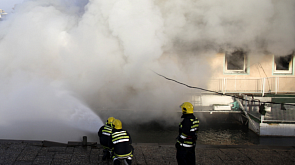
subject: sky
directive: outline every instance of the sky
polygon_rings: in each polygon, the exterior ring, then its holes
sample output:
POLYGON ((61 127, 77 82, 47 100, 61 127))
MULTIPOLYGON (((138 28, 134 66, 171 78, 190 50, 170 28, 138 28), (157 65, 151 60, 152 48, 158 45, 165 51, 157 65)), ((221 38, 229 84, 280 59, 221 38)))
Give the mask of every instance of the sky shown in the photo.
POLYGON ((16 4, 20 4, 25 0, 0 0, 0 9, 2 9, 7 13, 11 13, 13 9, 13 8, 16 4))
MULTIPOLYGON (((287 55, 294 50, 295 40, 294 0, 169 0, 49 0, 27 0, 23 3, 18 5, 12 13, 7 15, 0 23, 0 89, 5 89, 0 92, 0 130, 8 137, 29 138, 33 136, 37 138, 48 137, 56 132, 63 132, 67 128, 78 134, 69 137, 76 138, 80 131, 96 132, 101 124, 105 122, 105 118, 100 119, 101 114, 106 114, 106 119, 110 115, 120 118, 123 123, 148 122, 158 120, 167 122, 176 121, 172 116, 182 102, 187 100, 188 89, 157 76, 154 71, 187 84, 206 88, 206 81, 211 78, 210 66, 206 59, 221 51, 231 51, 241 48, 253 55, 266 53, 280 55, 287 55), (123 110, 114 114, 114 110, 123 110), (44 130, 40 136, 40 130, 44 130), (55 123, 60 124, 58 128, 55 123)), ((9 0, 4 4, 11 6, 16 2, 9 0)), ((73 140, 66 136, 65 139, 73 140)))

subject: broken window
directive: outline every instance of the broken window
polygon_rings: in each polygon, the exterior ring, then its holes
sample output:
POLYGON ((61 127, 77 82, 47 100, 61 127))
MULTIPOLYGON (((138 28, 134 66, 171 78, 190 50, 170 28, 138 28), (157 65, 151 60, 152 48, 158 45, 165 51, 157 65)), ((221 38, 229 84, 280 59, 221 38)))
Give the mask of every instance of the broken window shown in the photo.
POLYGON ((245 52, 241 50, 238 50, 231 53, 226 53, 225 56, 225 73, 247 73, 247 56, 246 52, 245 52))
POLYGON ((293 66, 293 55, 294 57, 293 52, 292 54, 284 56, 274 56, 274 74, 292 74, 293 66))

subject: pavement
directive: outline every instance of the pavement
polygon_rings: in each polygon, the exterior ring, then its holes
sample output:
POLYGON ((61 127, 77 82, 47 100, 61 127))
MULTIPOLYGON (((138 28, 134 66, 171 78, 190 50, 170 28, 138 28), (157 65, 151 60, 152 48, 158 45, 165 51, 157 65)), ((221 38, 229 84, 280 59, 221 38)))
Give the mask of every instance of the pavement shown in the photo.
MULTIPOLYGON (((102 161, 103 148, 95 142, 81 143, 83 142, 69 142, 66 144, 47 141, 35 141, 13 140, 0 140, 0 164, 3 165, 78 165, 111 165, 113 160, 102 161)), ((271 165, 273 164, 278 165, 282 164, 287 165, 295 164, 295 146, 276 146, 254 145, 196 145, 196 164, 205 165, 217 164, 220 165, 228 165, 233 164, 244 165, 271 165)), ((143 143, 133 144, 135 150, 132 165, 169 165, 177 164, 176 157, 176 150, 173 144, 143 143)))

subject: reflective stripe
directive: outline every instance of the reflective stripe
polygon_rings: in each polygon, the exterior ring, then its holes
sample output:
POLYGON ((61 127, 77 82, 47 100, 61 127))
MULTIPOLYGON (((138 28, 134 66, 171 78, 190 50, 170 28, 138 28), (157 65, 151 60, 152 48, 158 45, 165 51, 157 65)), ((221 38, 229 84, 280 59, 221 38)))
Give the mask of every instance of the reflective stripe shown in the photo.
POLYGON ((114 143, 112 144, 117 144, 117 143, 129 141, 129 139, 120 139, 112 142, 114 143))
POLYGON ((117 132, 114 132, 114 134, 122 133, 126 133, 126 131, 121 131, 117 132))
POLYGON ((193 124, 198 124, 199 122, 199 120, 197 118, 194 122, 193 120, 193 124))
POLYGON ((112 127, 111 127, 107 125, 105 125, 102 130, 102 134, 108 136, 110 136, 112 132, 112 127))
POLYGON ((112 129, 107 128, 106 130, 106 128, 101 131, 106 132, 112 132, 112 129))
POLYGON ((112 133, 112 130, 102 130, 102 132, 112 133))
POLYGON ((183 139, 186 139, 188 137, 181 135, 179 136, 183 139))
POLYGON ((110 133, 103 132, 102 134, 105 135, 110 136, 110 133))
POLYGON ((106 126, 105 124, 104 129, 112 130, 112 127, 111 127, 107 125, 106 126))
POLYGON ((180 143, 179 141, 180 146, 187 147, 194 147, 194 145, 186 144, 180 143))
POLYGON ((118 136, 127 135, 126 131, 122 131, 118 132, 114 132, 112 135, 113 139, 114 138, 118 136))
POLYGON ((192 144, 186 144, 179 142, 181 141, 176 141, 178 142, 180 146, 187 147, 194 147, 194 145, 192 144))
POLYGON ((113 138, 115 138, 119 136, 126 135, 127 135, 126 131, 125 133, 115 134, 113 134, 113 138))
POLYGON ((127 154, 121 155, 114 153, 114 155, 118 158, 126 158, 133 157, 132 152, 131 150, 131 152, 127 154))
POLYGON ((129 136, 120 136, 114 139, 111 140, 114 141, 121 139, 129 139, 129 136))
POLYGON ((198 129, 199 125, 199 121, 196 117, 195 119, 191 119, 192 122, 193 120, 192 124, 194 125, 192 125, 190 130, 191 132, 199 130, 198 129))
POLYGON ((184 144, 186 144, 190 145, 191 144, 192 146, 193 142, 191 141, 184 141, 183 145, 184 144))
POLYGON ((122 142, 128 142, 130 138, 128 135, 126 131, 121 131, 117 132, 113 132, 112 135, 112 143, 115 144, 122 142))
POLYGON ((199 126, 197 123, 196 125, 194 125, 190 128, 194 128, 199 126))
POLYGON ((192 128, 194 129, 190 129, 190 131, 196 131, 198 129, 196 128, 192 128))
POLYGON ((179 146, 188 147, 194 147, 194 146, 193 142, 185 141, 184 142, 184 143, 179 142, 181 141, 176 141, 181 145, 179 146), (184 144, 186 143, 191 143, 189 144, 184 144))

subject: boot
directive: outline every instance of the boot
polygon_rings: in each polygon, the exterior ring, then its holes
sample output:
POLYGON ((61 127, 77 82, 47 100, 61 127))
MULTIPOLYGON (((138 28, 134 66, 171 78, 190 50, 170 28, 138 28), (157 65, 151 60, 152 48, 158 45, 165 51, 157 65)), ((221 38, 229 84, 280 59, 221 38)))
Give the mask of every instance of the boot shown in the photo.
POLYGON ((102 160, 106 160, 109 156, 109 151, 105 150, 103 150, 103 155, 102 160))

